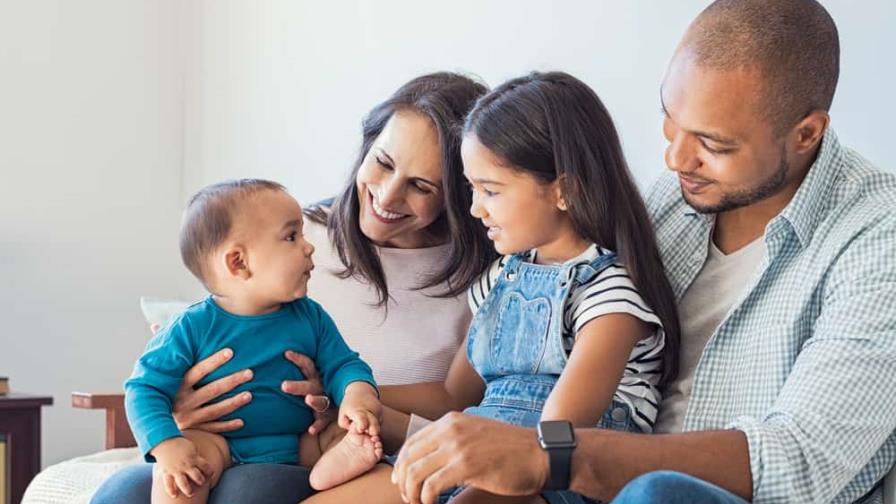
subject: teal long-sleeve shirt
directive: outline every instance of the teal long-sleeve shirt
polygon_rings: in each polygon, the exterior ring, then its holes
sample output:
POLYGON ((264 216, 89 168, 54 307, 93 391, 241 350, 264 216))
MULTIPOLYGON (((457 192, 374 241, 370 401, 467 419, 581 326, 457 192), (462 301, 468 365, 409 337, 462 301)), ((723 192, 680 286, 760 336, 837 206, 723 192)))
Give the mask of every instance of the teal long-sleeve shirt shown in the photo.
POLYGON ((239 462, 295 463, 297 458, 298 438, 313 422, 313 413, 304 403, 304 398, 287 394, 281 391, 281 381, 305 379, 299 369, 284 357, 284 352, 290 350, 310 356, 318 368, 326 393, 337 406, 341 404, 346 388, 351 382, 364 381, 376 387, 370 368, 345 343, 331 318, 318 303, 306 297, 284 305, 276 312, 255 316, 242 316, 226 312, 210 297, 192 305, 151 339, 125 385, 127 416, 139 447, 148 461, 154 460, 148 453, 163 440, 182 435, 172 418, 172 404, 186 371, 198 362, 224 348, 233 349, 233 358, 203 379, 197 387, 243 369, 253 369, 253 379, 217 399, 222 400, 245 391, 252 392, 252 401, 221 420, 240 418, 245 423, 241 429, 223 434, 227 439, 233 456, 239 462))

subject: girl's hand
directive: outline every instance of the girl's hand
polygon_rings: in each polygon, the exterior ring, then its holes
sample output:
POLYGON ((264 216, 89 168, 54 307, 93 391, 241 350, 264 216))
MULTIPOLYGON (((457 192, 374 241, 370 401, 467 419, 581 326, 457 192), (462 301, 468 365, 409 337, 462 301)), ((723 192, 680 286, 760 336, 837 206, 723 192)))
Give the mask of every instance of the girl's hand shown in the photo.
POLYGON ((192 497, 194 490, 194 486, 201 487, 212 477, 213 469, 210 463, 201 455, 192 441, 182 437, 176 437, 165 440, 155 447, 150 453, 156 458, 156 463, 154 468, 155 476, 163 478, 163 485, 166 493, 173 499, 177 498, 181 493, 187 497, 192 497))
POLYGON ((305 355, 290 351, 286 351, 284 355, 291 362, 298 367, 306 379, 301 381, 293 380, 286 380, 282 382, 281 389, 288 394, 305 397, 305 402, 314 412, 315 419, 307 432, 312 435, 316 435, 336 418, 335 410, 330 407, 330 399, 325 395, 319 374, 313 361, 305 355))

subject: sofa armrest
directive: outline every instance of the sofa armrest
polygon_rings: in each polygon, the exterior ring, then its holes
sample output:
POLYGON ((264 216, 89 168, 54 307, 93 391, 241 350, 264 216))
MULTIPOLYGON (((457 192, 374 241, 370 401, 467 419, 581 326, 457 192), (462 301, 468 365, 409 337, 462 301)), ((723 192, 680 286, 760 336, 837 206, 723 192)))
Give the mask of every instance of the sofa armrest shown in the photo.
POLYGON ((72 392, 72 406, 76 408, 91 409, 104 409, 106 413, 106 449, 116 448, 135 447, 136 443, 126 418, 124 404, 124 394, 97 394, 81 392, 72 392))

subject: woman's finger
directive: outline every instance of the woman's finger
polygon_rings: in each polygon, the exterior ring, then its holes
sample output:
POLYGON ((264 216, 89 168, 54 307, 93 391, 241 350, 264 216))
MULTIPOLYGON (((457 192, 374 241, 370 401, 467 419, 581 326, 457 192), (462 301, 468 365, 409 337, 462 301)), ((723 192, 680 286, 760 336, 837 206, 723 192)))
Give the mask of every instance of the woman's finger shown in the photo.
POLYGON ((299 368, 307 380, 319 380, 319 373, 312 359, 303 354, 298 353, 291 351, 286 351, 284 355, 291 362, 299 368))
POLYGON ((189 409, 196 409, 209 402, 234 389, 240 385, 251 380, 253 376, 252 370, 246 370, 238 371, 227 376, 223 377, 194 390, 191 385, 188 389, 180 391, 179 395, 184 408, 189 409))
MULTIPOLYGON (((184 406, 176 404, 173 412, 173 416, 176 424, 180 430, 196 427, 203 424, 219 423, 218 419, 232 412, 251 401, 252 397, 250 393, 246 392, 220 403, 216 403, 201 407, 197 409, 190 409, 184 406)), ((234 419, 226 421, 221 421, 219 425, 227 430, 218 430, 215 432, 224 432, 234 430, 243 426, 241 419, 238 424, 228 429, 232 424, 227 423, 238 419, 234 419)))
MULTIPOLYGON (((251 392, 243 392, 218 403, 214 403, 199 407, 195 409, 188 410, 187 416, 182 420, 186 421, 190 421, 193 425, 177 426, 182 429, 189 428, 196 424, 214 422, 221 418, 234 412, 241 407, 251 402, 252 398, 251 392)), ((175 419, 177 422, 178 418, 176 415, 175 419)), ((184 408, 176 408, 180 410, 184 408)))
POLYGON ((308 433, 312 435, 316 435, 332 423, 335 418, 334 410, 328 410, 327 412, 315 413, 315 420, 308 429, 308 433))
POLYGON ((305 395, 305 401, 306 405, 310 407, 314 411, 320 413, 326 411, 329 407, 331 403, 329 398, 324 395, 305 395))
POLYGON ((202 423, 189 428, 196 429, 212 433, 218 433, 231 432, 239 429, 243 427, 244 423, 242 419, 231 419, 233 420, 202 423))
POLYGON ((210 356, 202 360, 193 366, 185 373, 183 381, 187 385, 191 387, 232 358, 234 352, 229 348, 225 348, 216 352, 210 356))
POLYGON ((305 380, 301 381, 289 380, 284 380, 281 385, 281 390, 286 393, 297 396, 318 395, 323 395, 323 387, 319 381, 313 381, 305 380))

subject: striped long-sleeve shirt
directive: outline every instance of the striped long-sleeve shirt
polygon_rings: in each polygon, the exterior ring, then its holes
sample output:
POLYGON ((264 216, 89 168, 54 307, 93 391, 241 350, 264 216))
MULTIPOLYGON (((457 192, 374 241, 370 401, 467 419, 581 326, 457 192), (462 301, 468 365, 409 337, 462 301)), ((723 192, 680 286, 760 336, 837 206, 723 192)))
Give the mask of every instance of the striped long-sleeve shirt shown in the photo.
MULTIPOLYGON (((658 385, 662 369, 662 356, 665 346, 665 337, 660 320, 639 294, 623 264, 616 262, 601 271, 588 282, 575 285, 570 291, 564 304, 563 321, 563 343, 568 355, 572 350, 579 330, 592 320, 604 315, 615 313, 629 314, 656 327, 652 334, 638 342, 629 357, 624 372, 613 398, 628 405, 633 413, 633 420, 643 432, 651 432, 657 415, 660 396, 658 385)), ((495 261, 469 290, 468 298, 471 310, 475 314, 497 280, 509 256, 504 256, 495 261)), ((589 263, 597 257, 612 252, 592 244, 588 249, 566 263, 589 263)), ((536 250, 529 252, 529 260, 534 262, 536 250)))

